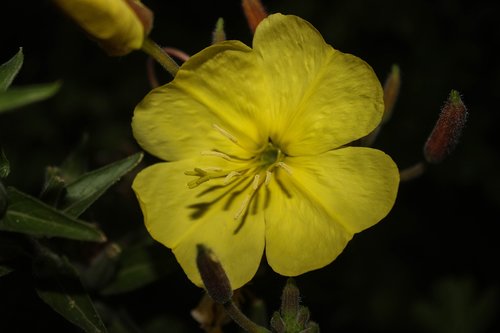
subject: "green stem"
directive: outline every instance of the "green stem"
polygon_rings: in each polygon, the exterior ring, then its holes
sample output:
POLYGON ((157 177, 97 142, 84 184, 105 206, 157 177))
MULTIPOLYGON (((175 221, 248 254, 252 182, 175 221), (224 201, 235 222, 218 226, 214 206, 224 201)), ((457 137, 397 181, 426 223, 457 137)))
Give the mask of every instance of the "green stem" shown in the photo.
POLYGON ((141 49, 146 53, 156 60, 160 65, 174 77, 179 69, 179 65, 157 44, 149 38, 146 38, 143 43, 141 49))
POLYGON ((426 164, 423 162, 418 162, 412 166, 407 168, 400 171, 400 181, 403 182, 411 180, 416 178, 420 176, 424 172, 426 168, 426 164))
POLYGON ((258 325, 252 321, 239 310, 231 300, 223 305, 226 311, 231 318, 242 328, 246 331, 252 333, 271 333, 268 329, 258 325))

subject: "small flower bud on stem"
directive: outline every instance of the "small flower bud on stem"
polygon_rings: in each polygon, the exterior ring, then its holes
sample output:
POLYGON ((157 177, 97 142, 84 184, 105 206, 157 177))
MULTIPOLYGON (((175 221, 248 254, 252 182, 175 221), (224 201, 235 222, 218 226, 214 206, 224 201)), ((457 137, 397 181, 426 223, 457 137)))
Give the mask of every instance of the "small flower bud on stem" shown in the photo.
POLYGON ((224 41, 226 40, 226 36, 224 28, 224 20, 221 18, 219 18, 216 23, 215 29, 214 30, 212 34, 212 44, 213 44, 224 41))
POLYGON ((208 294, 216 302, 220 304, 224 304, 230 301, 233 294, 230 282, 222 266, 212 251, 202 244, 197 244, 197 256, 196 261, 199 272, 208 294))
POLYGON ((300 292, 295 283, 293 279, 289 278, 282 292, 281 302, 282 300, 281 309, 281 313, 283 317, 287 318, 292 317, 296 317, 298 313, 299 309, 300 297, 300 292))
POLYGON ((232 291, 229 280, 221 264, 211 250, 202 244, 197 244, 197 256, 196 261, 199 272, 208 294, 215 302, 223 305, 228 315, 241 327, 247 332, 256 333, 270 333, 270 331, 265 328, 258 325, 252 321, 239 310, 232 300, 233 291, 232 291))
POLYGON ((281 299, 282 301, 280 311, 274 313, 271 319, 271 326, 277 333, 300 332, 319 332, 319 328, 317 324, 309 320, 309 310, 305 307, 300 305, 300 293, 293 279, 289 278, 283 290, 281 299))
POLYGON ((424 157, 428 163, 439 163, 450 154, 457 144, 467 119, 468 113, 466 107, 462 101, 459 94, 456 90, 452 90, 440 114, 439 118, 424 147, 424 157))
POLYGON ((248 24, 253 34, 254 33, 259 23, 268 16, 268 14, 260 0, 242 0, 242 7, 245 15, 247 19, 248 24))

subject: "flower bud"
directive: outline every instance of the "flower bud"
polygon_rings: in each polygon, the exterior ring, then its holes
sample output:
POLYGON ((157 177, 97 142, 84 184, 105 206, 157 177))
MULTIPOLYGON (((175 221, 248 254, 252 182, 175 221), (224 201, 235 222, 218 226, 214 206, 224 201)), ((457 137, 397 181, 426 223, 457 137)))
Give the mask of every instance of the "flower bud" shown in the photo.
POLYGON ((120 56, 141 48, 145 37, 151 30, 153 19, 153 13, 138 0, 54 0, 55 4, 67 15, 74 21, 111 56, 120 56))
POLYGON ((452 152, 458 142, 467 119, 468 113, 466 107, 462 101, 458 92, 454 90, 452 90, 440 114, 439 118, 424 147, 424 156, 427 162, 432 163, 439 163, 452 152))
POLYGON ((394 64, 391 69, 391 71, 387 77, 383 89, 384 94, 383 97, 385 108, 383 118, 381 122, 383 124, 387 122, 390 118, 394 107, 398 98, 401 85, 401 81, 400 70, 398 65, 394 64))
POLYGON ((295 283, 293 279, 289 278, 284 288, 283 288, 281 300, 282 301, 281 306, 281 313, 285 318, 292 317, 296 317, 298 313, 299 309, 300 297, 300 292, 295 283))
POLYGON ((247 19, 248 24, 253 34, 254 33, 259 23, 268 16, 267 12, 264 8, 260 0, 242 0, 242 7, 245 15, 247 19))
POLYGON ((213 44, 224 41, 226 40, 226 36, 224 28, 224 20, 221 18, 219 18, 216 23, 215 29, 214 30, 212 34, 212 44, 213 44))
POLYGON ((216 302, 220 304, 225 304, 231 300, 233 293, 229 280, 221 264, 211 250, 202 244, 197 244, 197 255, 196 262, 201 278, 210 297, 216 302))
POLYGON ((276 311, 271 318, 271 326, 277 333, 294 332, 319 332, 319 326, 315 323, 309 320, 310 313, 307 307, 300 305, 300 292, 293 279, 289 278, 282 292, 280 312, 276 311))

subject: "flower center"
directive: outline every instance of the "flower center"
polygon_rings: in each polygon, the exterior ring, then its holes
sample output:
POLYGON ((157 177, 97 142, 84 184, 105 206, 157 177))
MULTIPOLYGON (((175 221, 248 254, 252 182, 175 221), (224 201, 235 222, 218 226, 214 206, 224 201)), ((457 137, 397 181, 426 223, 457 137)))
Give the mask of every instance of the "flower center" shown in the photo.
POLYGON ((267 165, 265 166, 271 165, 279 159, 281 154, 282 154, 280 149, 276 147, 270 142, 269 141, 268 145, 265 150, 261 153, 260 158, 262 165, 267 165))
MULTIPOLYGON (((239 209, 235 212, 234 219, 237 220, 245 215, 252 200, 261 186, 267 186, 271 180, 274 171, 277 167, 281 168, 291 175, 292 170, 284 162, 286 155, 274 144, 269 140, 261 148, 256 151, 251 151, 252 157, 244 159, 229 155, 219 150, 204 151, 201 155, 218 157, 230 162, 228 168, 213 167, 195 168, 191 171, 184 171, 185 175, 198 177, 186 183, 190 189, 195 188, 202 184, 215 179, 222 179, 222 186, 226 186, 232 184, 244 184, 245 191, 238 191, 238 193, 246 192, 239 209)), ((236 145, 243 148, 239 143, 237 138, 232 134, 214 123, 213 128, 236 145)))

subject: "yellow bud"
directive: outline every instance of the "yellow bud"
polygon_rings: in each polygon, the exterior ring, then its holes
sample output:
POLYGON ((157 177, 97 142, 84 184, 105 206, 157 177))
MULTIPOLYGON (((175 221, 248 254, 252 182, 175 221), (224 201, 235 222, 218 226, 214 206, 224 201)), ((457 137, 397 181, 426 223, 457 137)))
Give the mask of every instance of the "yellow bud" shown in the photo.
POLYGON ((141 48, 145 37, 151 29, 153 20, 153 13, 138 0, 53 0, 55 4, 79 26, 107 52, 110 56, 120 56, 141 48))

